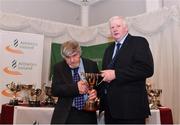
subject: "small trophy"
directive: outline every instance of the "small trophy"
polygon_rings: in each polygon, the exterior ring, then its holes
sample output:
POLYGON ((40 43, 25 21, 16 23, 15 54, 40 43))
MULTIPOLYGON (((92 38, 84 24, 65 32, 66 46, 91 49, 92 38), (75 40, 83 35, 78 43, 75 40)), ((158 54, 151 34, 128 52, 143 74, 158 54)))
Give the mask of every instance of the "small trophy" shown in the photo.
POLYGON ((12 105, 18 105, 17 92, 21 91, 22 87, 22 86, 13 82, 11 82, 11 83, 6 85, 9 90, 13 93, 13 98, 10 100, 9 104, 12 105))
POLYGON ((50 107, 55 105, 55 101, 53 97, 52 98, 51 87, 45 86, 45 92, 47 96, 47 98, 45 100, 45 105, 50 106, 50 107))
POLYGON ((29 105, 33 107, 39 107, 40 105, 40 100, 37 98, 41 95, 42 91, 41 89, 32 89, 31 92, 31 100, 29 100, 29 105))
POLYGON ((33 85, 31 84, 22 84, 22 89, 21 94, 22 92, 22 98, 23 104, 28 104, 28 103, 30 99, 30 93, 33 87, 33 85))
MULTIPOLYGON (((94 73, 81 73, 81 74, 86 80, 88 84, 90 90, 92 90, 95 85, 97 85, 99 78, 100 74, 94 73)), ((84 110, 89 111, 96 111, 98 108, 99 104, 99 100, 97 99, 93 100, 89 100, 89 98, 85 103, 85 105, 84 110)))
POLYGON ((161 106, 160 100, 160 96, 162 92, 162 89, 153 89, 151 90, 150 91, 149 95, 151 99, 150 102, 151 106, 149 107, 152 109, 159 109, 157 108, 161 106))
POLYGON ((151 84, 146 83, 146 88, 148 96, 148 101, 150 106, 152 104, 152 100, 151 97, 152 99, 151 92, 152 88, 151 84))

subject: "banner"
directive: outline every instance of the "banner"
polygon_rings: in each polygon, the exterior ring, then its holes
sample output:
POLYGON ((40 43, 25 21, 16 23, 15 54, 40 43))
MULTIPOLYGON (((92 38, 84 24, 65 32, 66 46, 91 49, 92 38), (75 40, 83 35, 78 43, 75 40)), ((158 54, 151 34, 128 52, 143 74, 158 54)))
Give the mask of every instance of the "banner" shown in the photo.
POLYGON ((34 86, 39 88, 41 85, 42 62, 43 54, 43 45, 44 37, 43 35, 26 33, 16 32, 4 31, 0 30, 0 61, 1 59, 0 66, 0 104, 7 103, 12 96, 12 92, 7 88, 7 84, 13 83, 20 84, 26 84, 24 85, 30 84, 34 85, 34 86))

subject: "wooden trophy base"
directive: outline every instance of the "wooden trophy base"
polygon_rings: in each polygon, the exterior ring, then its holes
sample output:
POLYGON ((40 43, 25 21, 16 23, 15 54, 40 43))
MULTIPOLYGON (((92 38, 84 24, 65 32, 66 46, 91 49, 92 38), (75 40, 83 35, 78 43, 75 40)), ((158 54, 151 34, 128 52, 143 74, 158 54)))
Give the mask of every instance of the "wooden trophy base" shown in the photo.
POLYGON ((86 101, 84 109, 85 111, 96 112, 97 109, 98 111, 98 105, 97 101, 86 101))

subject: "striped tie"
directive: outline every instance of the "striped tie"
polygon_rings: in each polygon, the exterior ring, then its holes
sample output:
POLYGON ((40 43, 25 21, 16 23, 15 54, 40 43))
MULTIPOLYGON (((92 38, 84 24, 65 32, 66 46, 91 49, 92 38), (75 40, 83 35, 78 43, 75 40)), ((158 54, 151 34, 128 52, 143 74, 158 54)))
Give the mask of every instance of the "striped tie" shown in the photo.
POLYGON ((116 51, 113 58, 109 64, 108 67, 109 69, 113 69, 114 67, 114 63, 116 59, 116 57, 118 53, 119 49, 120 51, 121 43, 117 43, 116 46, 116 51))
POLYGON ((115 56, 116 57, 117 54, 120 48, 121 44, 122 43, 117 43, 116 46, 116 51, 114 57, 113 56, 113 60, 115 56))

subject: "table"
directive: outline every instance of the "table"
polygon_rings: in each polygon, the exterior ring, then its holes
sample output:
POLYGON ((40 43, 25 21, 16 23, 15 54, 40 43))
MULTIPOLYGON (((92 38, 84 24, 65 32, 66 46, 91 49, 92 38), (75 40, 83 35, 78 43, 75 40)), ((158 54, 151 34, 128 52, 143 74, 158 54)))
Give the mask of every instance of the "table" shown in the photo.
POLYGON ((19 106, 15 106, 14 109, 14 114, 13 123, 16 124, 36 124, 34 123, 39 124, 50 124, 50 120, 51 122, 52 115, 54 108, 48 107, 27 107, 19 106), (27 117, 24 117, 25 116, 27 117))
POLYGON ((160 114, 160 110, 153 110, 155 109, 151 110, 151 116, 148 116, 150 117, 146 119, 146 124, 161 124, 160 114))
POLYGON ((13 124, 13 118, 14 110, 14 106, 9 105, 5 104, 3 106, 2 104, 1 113, 1 124, 13 124))
MULTIPOLYGON (((52 107, 36 107, 18 106, 12 106, 5 104, 3 105, 2 106, 2 110, 1 114, 2 120, 2 124, 50 124, 51 119, 54 108, 52 107)), ((166 107, 161 107, 157 110, 151 110, 151 116, 147 119, 146 120, 146 124, 173 124, 173 121, 171 109, 166 107)), ((104 124, 104 117, 103 112, 99 117, 99 115, 97 115, 98 117, 97 122, 98 120, 98 124, 104 124)), ((98 112, 96 113, 98 114, 98 112)))
MULTIPOLYGON (((34 123, 39 124, 50 124, 50 123, 54 109, 55 108, 49 107, 27 107, 19 106, 15 106, 14 108, 14 112, 13 123, 16 124, 36 124, 34 123), (25 116, 27 117, 24 117, 25 116)), ((97 110, 97 118, 98 116, 97 122, 100 124, 104 123, 104 119, 103 114, 102 112, 100 116, 99 117, 99 113, 97 110)))
POLYGON ((160 108, 160 112, 161 124, 173 124, 173 119, 171 109, 170 109, 166 107, 160 107, 159 110, 160 108))

